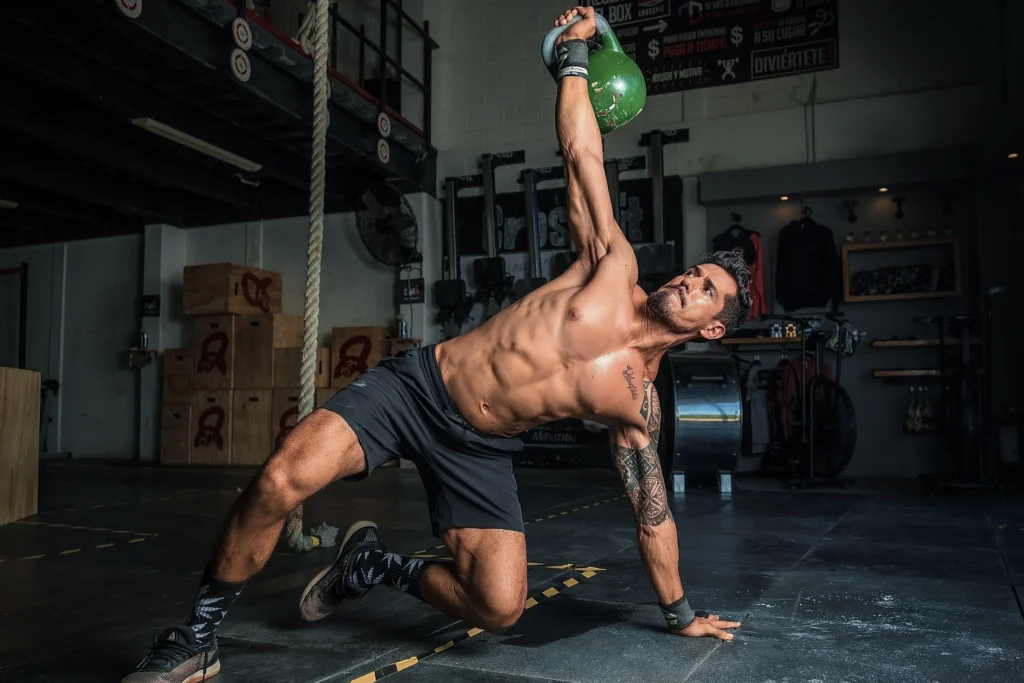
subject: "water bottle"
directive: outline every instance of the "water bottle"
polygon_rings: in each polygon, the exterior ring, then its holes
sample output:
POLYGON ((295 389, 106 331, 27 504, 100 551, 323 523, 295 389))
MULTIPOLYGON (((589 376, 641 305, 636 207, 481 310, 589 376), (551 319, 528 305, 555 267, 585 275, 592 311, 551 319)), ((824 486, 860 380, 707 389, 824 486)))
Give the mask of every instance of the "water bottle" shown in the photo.
POLYGON ((400 313, 397 317, 398 329, 398 339, 407 339, 409 336, 409 327, 408 322, 400 313))

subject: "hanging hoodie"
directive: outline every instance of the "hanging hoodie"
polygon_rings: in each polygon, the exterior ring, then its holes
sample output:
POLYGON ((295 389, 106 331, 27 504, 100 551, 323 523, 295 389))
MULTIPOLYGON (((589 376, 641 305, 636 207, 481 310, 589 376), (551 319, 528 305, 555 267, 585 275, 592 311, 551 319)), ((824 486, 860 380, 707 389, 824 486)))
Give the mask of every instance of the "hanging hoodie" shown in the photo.
POLYGON ((731 251, 742 255, 750 271, 750 291, 752 303, 749 320, 756 320, 769 311, 764 291, 763 274, 762 245, 760 235, 756 232, 745 229, 738 225, 734 225, 713 239, 712 246, 715 251, 731 251))
POLYGON ((787 224, 779 233, 777 247, 775 299, 788 312, 809 307, 822 308, 831 300, 833 310, 837 309, 842 299, 842 282, 840 258, 832 231, 809 218, 804 218, 787 224))

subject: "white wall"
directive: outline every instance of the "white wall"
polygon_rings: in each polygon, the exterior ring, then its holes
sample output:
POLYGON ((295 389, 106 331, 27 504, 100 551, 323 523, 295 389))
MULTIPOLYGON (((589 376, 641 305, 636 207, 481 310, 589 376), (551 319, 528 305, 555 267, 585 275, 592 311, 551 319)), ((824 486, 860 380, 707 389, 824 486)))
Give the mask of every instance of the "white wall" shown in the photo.
MULTIPOLYGON (((981 80, 982 64, 975 46, 985 15, 954 0, 921 1, 843 0, 839 6, 841 68, 826 72, 650 97, 641 116, 606 138, 606 156, 626 156, 642 153, 637 144, 640 133, 656 128, 689 127, 692 141, 666 149, 666 174, 690 175, 710 171, 826 160, 956 145, 977 138, 983 110, 981 80)), ((438 178, 475 171, 480 153, 526 148, 528 165, 538 167, 560 163, 555 155, 554 110, 555 87, 539 58, 540 40, 564 5, 550 0, 491 1, 441 0, 427 4, 427 17, 442 35, 436 70, 440 91, 434 102, 435 142, 441 152, 438 178)), ((498 190, 512 189, 510 171, 498 190)))
MULTIPOLYGON (((0 250, 0 268, 17 267, 22 260, 29 263, 27 368, 39 371, 43 380, 56 379, 61 387, 45 439, 50 452, 70 452, 76 457, 129 457, 135 452, 134 433, 137 416, 138 391, 136 374, 126 366, 127 349, 135 342, 138 324, 142 237, 138 235, 24 248, 0 250)), ((0 320, 11 320, 17 330, 17 299, 0 298, 0 320)))

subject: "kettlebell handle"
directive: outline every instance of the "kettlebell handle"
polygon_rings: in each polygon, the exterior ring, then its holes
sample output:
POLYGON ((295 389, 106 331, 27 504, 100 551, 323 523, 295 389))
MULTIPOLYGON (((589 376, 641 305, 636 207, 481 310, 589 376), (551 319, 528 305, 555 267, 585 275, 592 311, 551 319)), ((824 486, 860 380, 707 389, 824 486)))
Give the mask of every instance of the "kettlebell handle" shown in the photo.
MULTIPOLYGON (((558 37, 574 23, 583 19, 578 15, 562 26, 553 27, 546 35, 542 43, 542 58, 549 71, 553 71, 556 67, 555 42, 558 37)), ((603 15, 596 13, 597 35, 602 36, 607 33, 612 33, 611 27, 603 15)))

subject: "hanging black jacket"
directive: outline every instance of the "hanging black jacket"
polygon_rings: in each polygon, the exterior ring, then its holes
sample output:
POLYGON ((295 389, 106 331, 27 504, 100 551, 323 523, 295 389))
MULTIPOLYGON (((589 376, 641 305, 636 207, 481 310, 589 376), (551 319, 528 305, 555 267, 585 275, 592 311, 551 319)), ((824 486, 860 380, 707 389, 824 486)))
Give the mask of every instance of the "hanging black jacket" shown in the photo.
POLYGON ((776 272, 775 299, 788 312, 808 307, 823 308, 831 299, 833 311, 837 309, 842 299, 842 282, 840 258, 832 231, 809 218, 805 218, 790 223, 781 230, 778 236, 776 272))

